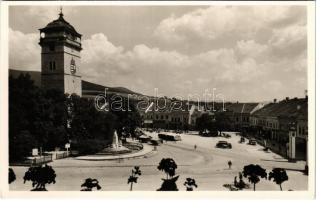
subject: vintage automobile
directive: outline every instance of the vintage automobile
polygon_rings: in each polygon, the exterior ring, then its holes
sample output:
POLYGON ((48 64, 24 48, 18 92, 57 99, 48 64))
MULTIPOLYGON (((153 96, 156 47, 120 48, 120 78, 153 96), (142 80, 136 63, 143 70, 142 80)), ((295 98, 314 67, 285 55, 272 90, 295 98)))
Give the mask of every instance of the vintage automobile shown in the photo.
POLYGON ((241 137, 239 143, 241 143, 245 142, 245 138, 243 137, 241 137))
POLYGON ((218 141, 217 145, 216 143, 216 148, 218 148, 231 149, 232 147, 231 143, 229 143, 226 141, 218 141))
POLYGON ((255 139, 250 139, 248 143, 250 145, 256 145, 256 143, 257 143, 255 139))
POLYGON ((159 139, 167 141, 181 141, 181 137, 178 135, 171 134, 165 133, 159 133, 158 135, 159 139))
POLYGON ((152 137, 145 134, 144 134, 140 136, 139 135, 138 139, 141 143, 145 143, 149 142, 152 138, 152 137))

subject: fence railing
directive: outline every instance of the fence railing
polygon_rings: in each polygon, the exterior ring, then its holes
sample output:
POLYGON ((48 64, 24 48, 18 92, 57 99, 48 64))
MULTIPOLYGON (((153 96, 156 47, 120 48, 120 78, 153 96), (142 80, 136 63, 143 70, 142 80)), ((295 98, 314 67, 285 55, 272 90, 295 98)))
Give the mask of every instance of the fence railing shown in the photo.
POLYGON ((47 163, 52 162, 53 158, 52 160, 52 155, 46 155, 39 157, 35 157, 27 161, 27 165, 28 164, 32 166, 41 165, 47 163))
POLYGON ((69 153, 67 152, 64 152, 60 153, 56 153, 56 159, 61 159, 65 158, 69 156, 69 153))

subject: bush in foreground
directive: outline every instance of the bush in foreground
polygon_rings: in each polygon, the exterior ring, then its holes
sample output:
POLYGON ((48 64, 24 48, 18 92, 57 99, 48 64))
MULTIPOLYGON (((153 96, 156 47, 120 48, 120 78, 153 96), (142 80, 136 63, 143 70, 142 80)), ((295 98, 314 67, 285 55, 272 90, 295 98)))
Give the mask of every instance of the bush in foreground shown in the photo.
POLYGON ((54 170, 52 167, 45 164, 44 166, 32 167, 29 168, 27 172, 26 170, 24 177, 23 176, 24 182, 24 183, 27 181, 31 181, 33 189, 30 191, 47 191, 46 186, 46 184, 51 184, 51 183, 55 184, 57 182, 55 181, 56 175, 54 170))

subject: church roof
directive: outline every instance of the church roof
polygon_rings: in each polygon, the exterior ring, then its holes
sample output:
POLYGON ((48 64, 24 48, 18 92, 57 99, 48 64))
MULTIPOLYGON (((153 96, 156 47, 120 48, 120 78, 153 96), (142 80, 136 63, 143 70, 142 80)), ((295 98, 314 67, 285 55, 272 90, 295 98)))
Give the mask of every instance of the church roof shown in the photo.
POLYGON ((81 37, 81 34, 78 33, 72 25, 63 18, 63 14, 62 11, 59 15, 59 18, 49 23, 48 23, 46 27, 41 29, 40 30, 44 32, 49 31, 59 30, 61 29, 66 30, 79 37, 81 37))

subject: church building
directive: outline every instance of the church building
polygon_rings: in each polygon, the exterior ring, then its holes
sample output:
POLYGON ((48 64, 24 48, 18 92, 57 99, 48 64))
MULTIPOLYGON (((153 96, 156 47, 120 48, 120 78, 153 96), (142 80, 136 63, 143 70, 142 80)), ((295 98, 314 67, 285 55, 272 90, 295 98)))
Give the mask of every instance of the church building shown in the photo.
POLYGON ((44 89, 58 89, 62 90, 66 94, 76 94, 82 97, 82 85, 80 69, 80 51, 82 50, 81 43, 81 37, 82 35, 77 32, 74 27, 65 20, 63 16, 62 9, 59 14, 59 18, 49 23, 45 28, 39 29, 40 33, 40 40, 39 44, 41 47, 41 84, 44 89))

